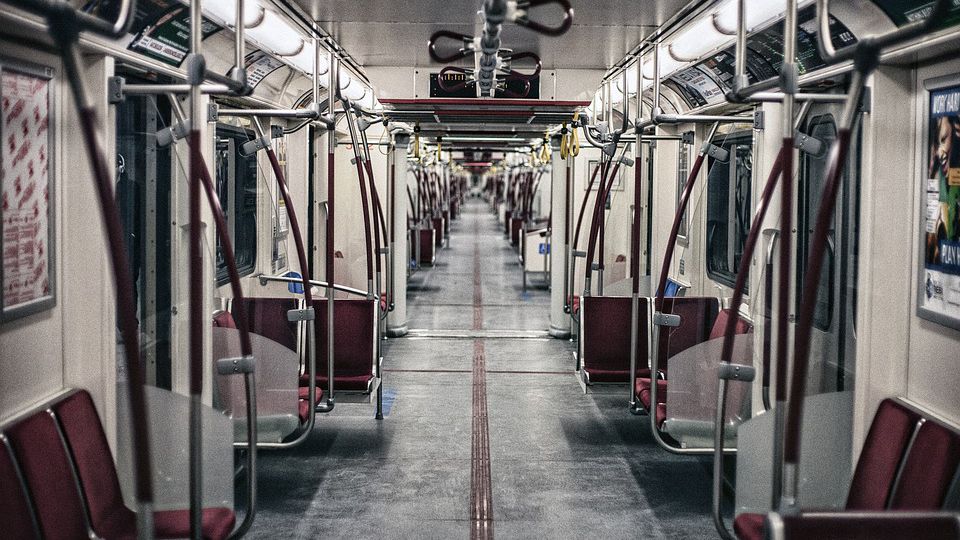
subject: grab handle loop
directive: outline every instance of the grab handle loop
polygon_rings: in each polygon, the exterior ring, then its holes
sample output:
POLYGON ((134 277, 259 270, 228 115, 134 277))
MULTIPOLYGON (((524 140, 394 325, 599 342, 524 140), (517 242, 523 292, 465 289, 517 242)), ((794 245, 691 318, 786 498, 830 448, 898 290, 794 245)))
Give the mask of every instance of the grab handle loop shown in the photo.
POLYGON ((503 65, 507 74, 506 79, 532 80, 537 77, 541 72, 542 66, 541 58, 536 54, 532 52, 522 52, 508 55, 502 56, 503 65), (535 63, 534 71, 530 74, 514 70, 512 64, 521 59, 532 59, 535 63))
POLYGON ((524 98, 528 96, 531 89, 531 85, 529 80, 523 79, 514 79, 523 82, 524 87, 521 92, 516 92, 510 89, 505 85, 506 81, 504 80, 504 84, 497 90, 500 92, 506 97, 511 98, 524 98))
POLYGON ((526 0, 517 2, 512 19, 515 24, 525 27, 537 33, 550 36, 558 36, 562 35, 568 31, 572 25, 574 14, 573 8, 568 0, 526 0), (555 4, 560 6, 563 10, 563 19, 558 26, 551 27, 529 19, 529 9, 548 4, 555 4))
POLYGON ((428 51, 431 59, 439 63, 450 63, 460 59, 464 58, 473 53, 473 37, 463 34, 446 30, 441 30, 434 33, 428 40, 428 51), (439 54, 436 50, 437 41, 443 38, 460 42, 464 45, 458 51, 450 55, 444 56, 439 54))

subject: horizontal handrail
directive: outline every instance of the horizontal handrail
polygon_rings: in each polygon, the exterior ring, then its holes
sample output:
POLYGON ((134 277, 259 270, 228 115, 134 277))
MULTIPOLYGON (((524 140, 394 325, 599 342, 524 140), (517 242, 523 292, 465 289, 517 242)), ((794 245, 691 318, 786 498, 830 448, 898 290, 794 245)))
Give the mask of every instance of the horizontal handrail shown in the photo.
MULTIPOLYGON (((302 278, 295 278, 283 276, 270 276, 262 274, 257 276, 261 286, 265 286, 269 282, 278 282, 303 284, 302 278)), ((368 297, 368 292, 362 290, 338 284, 333 284, 333 290, 340 291, 359 296, 368 297)), ((312 279, 308 282, 313 286, 315 286, 326 289, 331 287, 327 282, 312 279)))

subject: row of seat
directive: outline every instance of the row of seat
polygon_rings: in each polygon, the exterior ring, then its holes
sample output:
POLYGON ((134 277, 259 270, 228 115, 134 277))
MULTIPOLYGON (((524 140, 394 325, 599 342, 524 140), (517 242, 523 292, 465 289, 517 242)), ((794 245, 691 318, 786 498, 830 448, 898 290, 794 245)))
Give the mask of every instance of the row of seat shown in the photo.
MULTIPOLYGON (((845 512, 921 511, 960 510, 960 430, 901 400, 888 398, 881 402, 875 414, 852 478, 845 507, 845 512)), ((734 529, 740 540, 760 540, 764 538, 764 527, 767 517, 763 514, 743 513, 734 520, 734 529)), ((908 528, 910 538, 956 538, 960 531, 947 529, 940 533, 908 528)), ((807 535, 815 533, 828 537, 831 533, 829 521, 825 521, 821 529, 806 531, 807 535)))
MULTIPOLYGON (((70 390, 0 427, 0 522, 4 537, 13 538, 75 539, 90 537, 90 532, 101 538, 118 539, 137 538, 137 522, 135 513, 125 505, 117 473, 102 425, 90 395, 85 390, 70 390)), ((190 535, 189 511, 185 509, 154 512, 155 533, 157 538, 184 538, 190 535)), ((225 539, 233 529, 236 519, 234 511, 228 508, 209 508, 203 510, 202 526, 204 539, 215 540, 225 539)))

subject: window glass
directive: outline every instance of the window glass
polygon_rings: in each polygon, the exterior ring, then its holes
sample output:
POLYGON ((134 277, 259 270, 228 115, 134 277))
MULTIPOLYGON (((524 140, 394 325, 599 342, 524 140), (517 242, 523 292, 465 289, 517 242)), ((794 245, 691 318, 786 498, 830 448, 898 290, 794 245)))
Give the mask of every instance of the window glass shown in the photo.
POLYGON ((171 388, 171 195, 172 161, 171 148, 157 145, 156 132, 169 124, 170 114, 168 99, 151 96, 129 96, 116 106, 115 195, 124 235, 124 244, 133 282, 138 322, 142 338, 140 344, 148 383, 166 389, 171 388))
MULTIPOLYGON (((252 274, 255 268, 257 240, 257 155, 245 156, 240 153, 241 145, 254 137, 248 130, 219 123, 216 130, 216 181, 217 193, 227 221, 235 253, 236 263, 241 276, 252 274)), ((221 244, 218 239, 217 244, 217 272, 218 286, 229 281, 221 244)))
MULTIPOLYGON (((829 153, 824 152, 821 156, 801 153, 801 162, 798 205, 799 232, 798 241, 798 300, 801 296, 810 247, 810 242, 826 180, 829 153)), ((836 254, 835 215, 831 220, 826 253, 823 262, 814 315, 813 323, 816 328, 826 331, 830 328, 832 317, 834 298, 834 259, 836 254)), ((812 119, 808 129, 811 136, 822 141, 826 147, 830 147, 836 138, 836 127, 832 116, 824 115, 812 119)))
POLYGON ((709 159, 706 244, 707 268, 709 278, 732 287, 740 264, 744 245, 750 228, 752 212, 752 198, 751 194, 753 170, 752 155, 752 133, 720 136, 713 143, 729 151, 729 158, 722 162, 713 158, 709 159))

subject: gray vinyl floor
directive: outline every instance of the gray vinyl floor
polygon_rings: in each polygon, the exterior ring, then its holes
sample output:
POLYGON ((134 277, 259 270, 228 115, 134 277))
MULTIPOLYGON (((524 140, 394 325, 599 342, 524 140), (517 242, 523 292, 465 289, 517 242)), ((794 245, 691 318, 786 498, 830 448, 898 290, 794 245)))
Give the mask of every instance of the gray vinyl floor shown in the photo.
POLYGON ((376 421, 372 404, 338 404, 333 413, 318 416, 316 430, 305 444, 291 451, 260 453, 259 513, 250 538, 470 538, 472 375, 474 339, 466 337, 479 326, 483 336, 496 336, 495 330, 510 330, 509 337, 482 337, 486 368, 494 536, 502 538, 716 538, 710 518, 710 467, 704 459, 671 455, 657 447, 643 419, 627 411, 628 389, 584 396, 574 376, 570 342, 548 338, 549 290, 521 290, 521 267, 486 204, 471 200, 453 226, 449 246, 439 251, 436 265, 413 274, 408 291, 409 337, 388 340, 384 346, 385 419, 376 421), (474 266, 479 267, 481 315, 474 321, 474 266))

